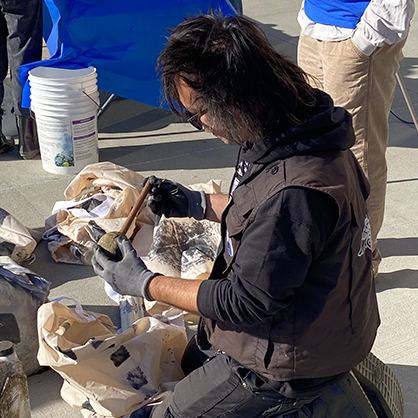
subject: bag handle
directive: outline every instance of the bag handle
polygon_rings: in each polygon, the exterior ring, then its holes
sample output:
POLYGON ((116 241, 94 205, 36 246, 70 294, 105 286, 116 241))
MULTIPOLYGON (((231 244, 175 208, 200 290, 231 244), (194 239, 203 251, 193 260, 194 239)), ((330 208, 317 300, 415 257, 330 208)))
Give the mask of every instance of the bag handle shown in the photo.
POLYGON ((97 318, 94 316, 85 312, 82 307, 78 300, 68 297, 64 296, 52 300, 51 302, 59 302, 64 299, 74 301, 75 305, 74 311, 80 316, 84 318, 89 322, 96 320, 97 318))

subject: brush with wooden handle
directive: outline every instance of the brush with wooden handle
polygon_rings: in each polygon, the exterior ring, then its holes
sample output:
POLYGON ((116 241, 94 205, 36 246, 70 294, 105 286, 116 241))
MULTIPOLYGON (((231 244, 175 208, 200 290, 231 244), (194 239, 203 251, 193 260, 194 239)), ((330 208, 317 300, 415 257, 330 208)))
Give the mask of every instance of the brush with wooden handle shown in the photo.
POLYGON ((151 185, 148 180, 147 180, 137 200, 131 210, 127 218, 120 231, 113 231, 106 233, 99 239, 98 244, 103 249, 107 256, 111 257, 116 260, 121 260, 122 256, 118 245, 116 239, 120 235, 125 235, 128 231, 132 223, 135 219, 141 207, 151 188, 151 185))

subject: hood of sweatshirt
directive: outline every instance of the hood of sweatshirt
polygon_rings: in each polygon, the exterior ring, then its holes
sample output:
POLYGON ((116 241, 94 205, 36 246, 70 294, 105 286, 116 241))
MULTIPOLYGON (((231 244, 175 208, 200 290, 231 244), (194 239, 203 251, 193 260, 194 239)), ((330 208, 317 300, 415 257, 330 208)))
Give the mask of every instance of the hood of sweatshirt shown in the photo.
POLYGON ((263 144, 245 143, 242 148, 241 157, 250 163, 266 164, 279 159, 284 159, 294 155, 313 154, 317 152, 322 152, 348 149, 354 144, 355 138, 351 115, 344 109, 340 107, 335 107, 332 98, 325 92, 317 90, 317 105, 312 112, 310 118, 303 122, 292 126, 288 129, 282 132, 278 132, 266 139, 263 144))

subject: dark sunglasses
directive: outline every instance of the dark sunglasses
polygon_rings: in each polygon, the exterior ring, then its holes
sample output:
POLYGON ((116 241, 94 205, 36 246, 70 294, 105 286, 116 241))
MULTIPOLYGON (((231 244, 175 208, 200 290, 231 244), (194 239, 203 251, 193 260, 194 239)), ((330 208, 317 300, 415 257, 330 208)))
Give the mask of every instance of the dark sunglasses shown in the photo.
POLYGON ((200 120, 201 116, 202 116, 208 112, 208 108, 204 110, 194 114, 186 110, 185 113, 185 117, 188 123, 189 123, 194 127, 199 130, 203 130, 204 126, 200 120))

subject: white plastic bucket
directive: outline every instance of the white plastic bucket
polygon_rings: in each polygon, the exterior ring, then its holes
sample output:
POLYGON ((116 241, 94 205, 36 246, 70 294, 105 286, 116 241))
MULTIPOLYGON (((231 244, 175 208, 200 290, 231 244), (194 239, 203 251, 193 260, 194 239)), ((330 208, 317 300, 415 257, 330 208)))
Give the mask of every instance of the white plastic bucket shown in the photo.
POLYGON ((99 102, 99 94, 97 90, 97 75, 94 67, 80 70, 72 70, 48 67, 37 67, 29 72, 29 82, 31 89, 31 109, 35 115, 39 140, 42 164, 44 170, 54 174, 76 174, 87 165, 98 162, 97 110, 99 102))

